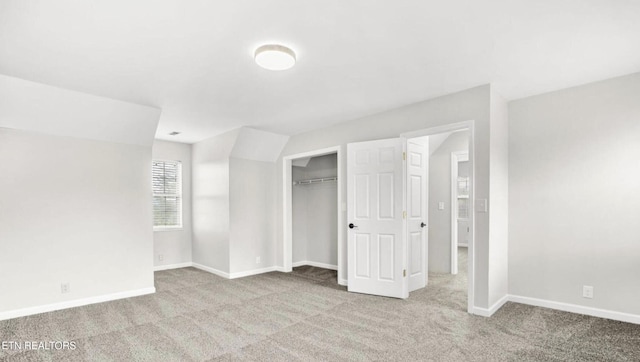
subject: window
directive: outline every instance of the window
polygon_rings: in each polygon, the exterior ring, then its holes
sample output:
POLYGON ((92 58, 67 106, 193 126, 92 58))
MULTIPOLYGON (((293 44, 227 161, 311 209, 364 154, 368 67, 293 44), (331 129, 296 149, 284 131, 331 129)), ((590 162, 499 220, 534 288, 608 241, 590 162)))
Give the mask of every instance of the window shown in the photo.
POLYGON ((457 186, 458 190, 457 193, 457 199, 458 205, 457 204, 458 214, 457 214, 459 219, 467 219, 469 212, 469 177, 458 177, 457 182, 457 186))
POLYGON ((177 161, 166 161, 154 160, 152 163, 152 178, 153 200, 154 224, 154 229, 173 228, 182 228, 182 185, 181 162, 177 161))

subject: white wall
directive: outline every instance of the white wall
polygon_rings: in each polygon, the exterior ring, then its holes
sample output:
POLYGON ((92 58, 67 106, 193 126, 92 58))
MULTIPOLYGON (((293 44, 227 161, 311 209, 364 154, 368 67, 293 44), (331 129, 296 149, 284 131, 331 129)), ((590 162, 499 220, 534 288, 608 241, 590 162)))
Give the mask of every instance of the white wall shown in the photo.
POLYGON ((267 162, 272 163, 276 161, 282 149, 289 139, 289 136, 282 135, 246 127, 241 127, 232 151, 231 156, 238 159, 242 159, 267 162))
MULTIPOLYGON (((333 266, 337 266, 337 183, 330 182, 307 185, 294 186, 292 203, 293 209, 293 262, 305 261, 333 266)), ((337 176, 337 154, 332 154, 311 158, 306 168, 293 167, 293 180, 321 178, 337 176)))
POLYGON ((276 173, 275 161, 289 137, 244 127, 194 144, 192 148, 193 258, 193 262, 234 277, 243 273, 267 268, 273 268, 275 263, 275 223, 276 205, 274 189, 276 173), (256 257, 260 257, 260 263, 256 262, 256 257))
POLYGON ((151 147, 145 146, 87 140, 0 128, 0 259, 0 274, 3 280, 3 289, 0 301, 0 319, 3 312, 119 293, 138 292, 153 292, 153 248, 151 182, 151 147), (61 283, 70 283, 70 293, 61 295, 61 283))
POLYGON ((640 222, 640 186, 640 73, 514 101, 509 104, 509 285, 510 294, 640 315, 640 241, 640 222), (594 299, 582 298, 582 285, 594 286, 594 299))
POLYGON ((490 152, 490 193, 491 197, 490 212, 490 231, 489 236, 491 243, 489 250, 489 306, 493 306, 506 296, 508 291, 508 242, 509 196, 509 170, 508 109, 507 102, 497 93, 492 89, 491 93, 490 152))
POLYGON ((152 149, 152 159, 181 161, 182 165, 182 203, 182 221, 183 227, 180 229, 169 229, 158 231, 154 231, 154 266, 158 267, 160 266, 187 263, 192 261, 192 224, 191 217, 192 213, 191 194, 191 145, 189 144, 155 140, 152 149), (163 260, 159 260, 161 255, 163 260))
POLYGON ((451 208, 457 205, 451 205, 451 152, 468 151, 469 131, 452 132, 434 152, 429 159, 429 220, 428 224, 429 242, 428 248, 429 264, 429 271, 439 273, 451 273, 451 208), (438 210, 438 202, 444 202, 444 210, 438 210))
POLYGON ((306 186, 308 194, 307 203, 307 261, 324 264, 337 267, 337 183, 324 183, 322 184, 312 185, 306 186))
POLYGON ((230 228, 229 215, 229 188, 230 182, 229 175, 229 157, 240 130, 237 129, 192 145, 192 205, 193 209, 192 220, 192 253, 193 262, 225 273, 229 273, 229 259, 230 255, 229 242, 229 232, 230 228))
MULTIPOLYGON (((489 184, 490 150, 489 136, 490 110, 490 85, 485 85, 449 95, 433 99, 321 129, 292 136, 286 146, 278 162, 278 169, 282 170, 282 157, 299 153, 340 145, 344 152, 346 143, 396 137, 403 133, 464 121, 475 120, 474 146, 476 158, 474 166, 476 175, 475 184, 476 198, 486 199, 490 202, 489 184)), ((489 274, 488 270, 489 254, 489 213, 476 213, 475 218, 475 287, 474 306, 482 308, 488 308, 489 274)), ((283 250, 282 213, 278 212, 277 250, 283 250)), ((278 174, 278 210, 281 210, 283 177, 278 174)), ((342 267, 346 272, 346 241, 343 246, 344 261, 342 267)), ((283 266, 283 253, 279 251, 277 261, 278 265, 283 266)), ((342 159, 343 168, 342 172, 346 175, 346 160, 342 159)), ((347 229, 343 231, 343 239, 347 241, 347 229)), ((347 226, 346 213, 343 213, 343 223, 347 226)), ((342 191, 346 196, 346 183, 342 191)), ((342 154, 346 159, 346 152, 342 154)))
POLYGON ((230 158, 230 202, 229 206, 230 218, 230 273, 238 273, 273 266, 275 261, 275 192, 275 166, 273 162, 267 162, 234 158, 230 158), (260 262, 256 262, 256 257, 260 257, 260 262))

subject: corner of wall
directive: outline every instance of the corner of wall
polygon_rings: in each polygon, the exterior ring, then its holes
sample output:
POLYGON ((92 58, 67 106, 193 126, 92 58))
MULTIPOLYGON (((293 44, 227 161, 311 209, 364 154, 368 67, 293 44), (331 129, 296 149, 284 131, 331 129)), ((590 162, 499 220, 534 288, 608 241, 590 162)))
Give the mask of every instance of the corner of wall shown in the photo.
POLYGON ((192 152, 192 146, 189 144, 160 140, 155 140, 152 149, 152 155, 153 159, 167 160, 173 160, 182 162, 182 199, 183 205, 182 209, 183 225, 182 229, 170 230, 154 231, 154 264, 155 270, 183 265, 193 262, 192 240, 193 236, 192 227, 192 152))
POLYGON ((491 204, 489 208, 490 225, 489 234, 489 306, 505 298, 508 292, 508 160, 508 108, 506 100, 498 93, 492 84, 490 98, 490 123, 489 127, 490 133, 490 194, 491 204))
POLYGON ((275 227, 276 200, 273 190, 276 185, 276 162, 289 137, 246 127, 242 127, 198 143, 193 146, 193 203, 194 207, 192 252, 194 262, 227 274, 232 277, 274 267, 275 227), (205 226, 212 221, 207 219, 202 202, 214 208, 218 216, 217 233, 208 233, 205 226), (211 255, 214 247, 221 261, 209 260, 202 254, 211 255), (214 194, 218 199, 224 198, 223 204, 204 199, 214 194), (213 190, 214 184, 220 186, 213 190), (227 167, 223 171, 222 163, 227 167))
POLYGON ((268 162, 276 162, 279 156, 289 139, 289 136, 268 132, 246 127, 239 128, 238 136, 233 146, 230 157, 249 160, 268 162))

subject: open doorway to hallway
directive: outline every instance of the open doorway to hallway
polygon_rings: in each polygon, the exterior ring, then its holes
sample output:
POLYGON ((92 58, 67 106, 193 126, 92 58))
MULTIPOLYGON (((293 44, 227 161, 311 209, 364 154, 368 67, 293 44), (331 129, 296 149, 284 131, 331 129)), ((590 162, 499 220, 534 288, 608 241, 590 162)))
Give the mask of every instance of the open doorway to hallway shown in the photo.
POLYGON ((472 228, 471 219, 471 194, 472 170, 469 160, 470 131, 466 128, 442 132, 420 137, 427 138, 429 162, 428 181, 428 259, 428 285, 425 291, 416 290, 416 293, 428 293, 439 299, 439 303, 446 305, 454 304, 457 309, 466 310, 468 305, 469 275, 468 271, 470 234, 472 228))

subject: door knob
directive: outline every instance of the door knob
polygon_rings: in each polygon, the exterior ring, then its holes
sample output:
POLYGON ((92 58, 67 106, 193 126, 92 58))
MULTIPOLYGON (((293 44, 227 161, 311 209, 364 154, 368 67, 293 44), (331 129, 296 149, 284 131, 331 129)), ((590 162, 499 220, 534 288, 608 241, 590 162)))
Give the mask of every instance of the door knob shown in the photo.
POLYGON ((351 223, 347 226, 351 229, 357 228, 357 226, 352 223, 351 223))
POLYGON ((422 227, 420 228, 424 228, 426 225, 423 221, 420 226, 422 227))

